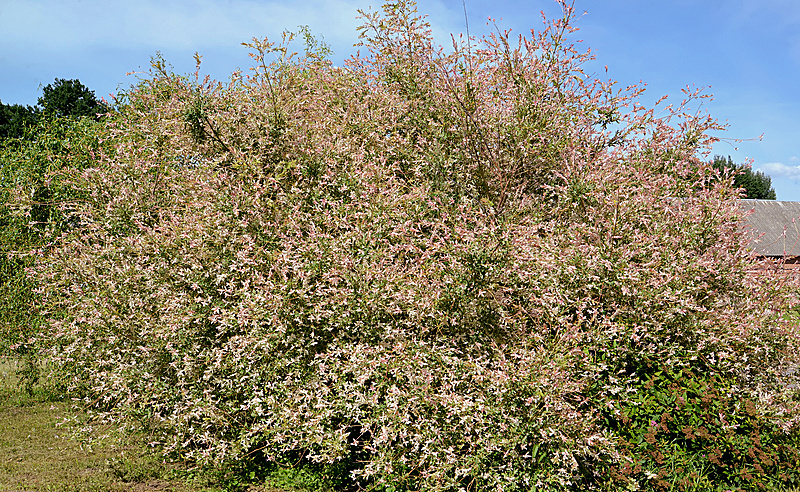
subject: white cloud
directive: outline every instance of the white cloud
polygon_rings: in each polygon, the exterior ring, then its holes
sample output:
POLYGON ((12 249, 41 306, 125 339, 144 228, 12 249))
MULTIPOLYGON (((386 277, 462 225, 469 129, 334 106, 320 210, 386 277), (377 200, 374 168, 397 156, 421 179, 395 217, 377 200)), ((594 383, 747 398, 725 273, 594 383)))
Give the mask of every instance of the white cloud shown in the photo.
MULTIPOLYGON (((800 181, 800 166, 791 166, 780 163, 765 163, 758 170, 762 171, 767 174, 774 177, 779 176, 795 180, 800 181)), ((790 160, 796 161, 796 158, 790 160)))

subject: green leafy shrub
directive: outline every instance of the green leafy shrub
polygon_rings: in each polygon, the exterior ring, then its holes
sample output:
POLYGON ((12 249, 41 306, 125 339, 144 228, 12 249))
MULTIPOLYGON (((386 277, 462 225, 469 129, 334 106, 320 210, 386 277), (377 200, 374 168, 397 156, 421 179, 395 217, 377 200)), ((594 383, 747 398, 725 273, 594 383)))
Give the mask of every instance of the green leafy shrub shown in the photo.
POLYGON ((570 490, 755 488, 797 481, 797 414, 789 365, 797 363, 797 325, 783 314, 796 305, 792 278, 753 268, 731 182, 721 180, 696 155, 708 150, 719 124, 686 108, 702 95, 689 91, 683 104, 661 108, 662 117, 638 104, 639 91, 588 78, 579 69, 589 57, 567 42, 573 10, 564 3, 564 16, 518 42, 505 32, 443 50, 433 44, 429 27, 410 5, 400 1, 363 17, 362 38, 367 53, 335 68, 312 46, 303 57, 291 56, 287 45, 253 40, 253 73, 234 75, 228 84, 171 74, 161 59, 104 123, 110 134, 97 165, 71 175, 83 199, 72 203, 82 234, 64 237, 38 267, 43 309, 55 313, 41 347, 99 414, 109 419, 134 418, 160 438, 164 450, 209 466, 245 466, 249 463, 286 463, 330 470, 339 485, 384 490, 570 490))
POLYGON ((35 292, 37 285, 27 271, 48 252, 58 238, 80 226, 72 213, 72 204, 83 195, 69 181, 62 172, 94 166, 100 152, 102 137, 105 127, 91 118, 51 117, 39 117, 34 126, 30 127, 22 138, 3 140, 0 145, 0 239, 0 354, 9 352, 14 346, 16 355, 25 355, 29 347, 28 340, 39 334, 42 321, 38 311, 35 292))

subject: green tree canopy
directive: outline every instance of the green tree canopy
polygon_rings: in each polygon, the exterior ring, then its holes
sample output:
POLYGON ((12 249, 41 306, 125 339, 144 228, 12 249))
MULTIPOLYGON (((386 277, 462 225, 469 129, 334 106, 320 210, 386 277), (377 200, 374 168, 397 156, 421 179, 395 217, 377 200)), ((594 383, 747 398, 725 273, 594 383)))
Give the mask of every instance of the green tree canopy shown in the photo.
MULTIPOLYGON (((26 271, 39 259, 49 243, 76 224, 62 205, 66 198, 74 199, 75 190, 62 183, 64 170, 85 168, 93 161, 92 152, 98 148, 98 135, 104 125, 95 115, 108 109, 96 99, 93 92, 76 80, 56 79, 54 83, 45 86, 36 106, 0 103, 0 355, 10 347, 25 340, 35 332, 40 321, 33 308, 35 286, 26 271)), ((17 345, 17 354, 24 353, 24 345, 17 345)))
POLYGON ((760 171, 753 171, 749 165, 745 164, 735 164, 729 155, 727 158, 717 155, 713 159, 712 166, 721 172, 729 170, 734 173, 734 187, 744 189, 745 193, 743 198, 775 200, 776 194, 774 189, 771 184, 771 177, 760 171))
POLYGON ((105 105, 95 97, 94 91, 89 89, 76 79, 69 80, 56 78, 54 82, 44 87, 42 96, 38 100, 38 104, 45 113, 61 116, 94 116, 107 110, 105 105))
POLYGON ((24 135, 25 128, 35 124, 39 114, 39 108, 17 104, 12 105, 0 103, 0 139, 15 138, 22 138, 24 135))
POLYGON ((94 92, 85 86, 77 79, 68 80, 56 78, 54 82, 42 88, 42 93, 35 106, 31 106, 19 104, 3 104, 0 100, 0 140, 12 138, 25 138, 26 128, 31 128, 35 126, 43 114, 53 117, 96 117, 98 113, 108 112, 108 107, 101 101, 96 98, 94 92))

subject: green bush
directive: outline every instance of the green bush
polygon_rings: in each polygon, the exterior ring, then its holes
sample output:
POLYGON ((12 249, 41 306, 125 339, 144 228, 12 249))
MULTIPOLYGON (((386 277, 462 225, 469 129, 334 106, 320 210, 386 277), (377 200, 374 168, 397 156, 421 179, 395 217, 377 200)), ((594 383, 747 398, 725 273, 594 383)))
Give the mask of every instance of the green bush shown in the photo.
POLYGON ((29 347, 28 341, 40 333, 42 319, 35 293, 37 285, 27 271, 41 258, 49 252, 60 236, 74 230, 79 224, 73 213, 72 203, 82 198, 82 193, 69 182, 63 172, 94 166, 99 156, 104 126, 90 118, 72 118, 40 117, 22 138, 0 140, 0 258, 0 354, 9 354, 13 346, 17 355, 25 355, 29 347))
POLYGON ((96 166, 72 172, 69 182, 82 194, 68 205, 81 233, 62 237, 37 267, 43 312, 54 313, 40 347, 95 410, 108 419, 136 419, 158 436, 165 452, 219 467, 290 463, 339 484, 381 490, 568 490, 750 489, 797 482, 797 412, 787 364, 797 363, 797 322, 783 314, 797 305, 791 278, 753 269, 734 189, 696 156, 709 149, 719 124, 686 108, 703 96, 689 92, 684 103, 655 112, 638 105, 639 90, 618 91, 609 82, 590 80, 579 69, 589 56, 567 42, 573 9, 519 43, 505 32, 444 51, 432 43, 429 27, 410 5, 399 1, 363 18, 364 55, 334 68, 311 39, 305 56, 291 56, 287 45, 253 40, 253 73, 233 75, 228 84, 174 75, 157 58, 152 74, 123 97, 117 111, 102 123, 109 134, 96 166))

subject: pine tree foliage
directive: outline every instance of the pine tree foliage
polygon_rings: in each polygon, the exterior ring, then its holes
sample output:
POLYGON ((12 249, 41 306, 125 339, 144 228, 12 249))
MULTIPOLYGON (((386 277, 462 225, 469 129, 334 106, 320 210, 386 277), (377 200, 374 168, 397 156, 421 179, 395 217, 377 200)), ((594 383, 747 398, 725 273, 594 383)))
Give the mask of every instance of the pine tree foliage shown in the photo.
POLYGON ((76 79, 62 79, 56 78, 54 82, 42 88, 42 95, 38 100, 37 105, 47 114, 58 117, 95 117, 99 114, 107 111, 105 104, 98 100, 93 92, 76 79))

